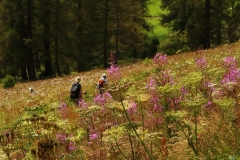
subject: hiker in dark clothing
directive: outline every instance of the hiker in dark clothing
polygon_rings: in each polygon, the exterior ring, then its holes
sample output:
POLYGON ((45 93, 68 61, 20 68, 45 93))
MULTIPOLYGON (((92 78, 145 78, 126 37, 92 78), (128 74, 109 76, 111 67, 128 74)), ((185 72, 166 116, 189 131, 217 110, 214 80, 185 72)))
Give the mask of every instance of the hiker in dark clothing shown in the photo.
POLYGON ((77 102, 82 100, 82 94, 86 94, 84 93, 82 93, 82 87, 80 83, 81 82, 81 78, 79 77, 78 76, 75 80, 75 81, 72 85, 70 92, 70 98, 76 102, 77 104, 77 102))

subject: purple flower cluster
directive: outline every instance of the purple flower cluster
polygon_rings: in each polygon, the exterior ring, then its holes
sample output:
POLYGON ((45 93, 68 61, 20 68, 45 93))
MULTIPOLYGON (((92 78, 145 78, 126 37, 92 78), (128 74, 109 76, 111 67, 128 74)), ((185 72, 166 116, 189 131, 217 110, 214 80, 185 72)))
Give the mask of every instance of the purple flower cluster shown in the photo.
POLYGON ((83 100, 82 100, 78 102, 78 107, 82 109, 87 109, 88 108, 88 104, 83 100))
POLYGON ((207 67, 207 63, 205 58, 203 57, 199 59, 196 59, 196 64, 198 68, 202 69, 207 67))
POLYGON ((167 71, 162 72, 160 79, 161 79, 161 85, 166 85, 167 83, 174 84, 175 82, 174 83, 173 78, 170 74, 170 70, 165 70, 167 71))
POLYGON ((112 50, 111 49, 109 60, 110 60, 109 64, 113 66, 117 64, 116 63, 117 60, 112 50))
POLYGON ((59 107, 59 110, 62 115, 62 118, 65 119, 67 118, 67 111, 68 109, 66 103, 61 103, 59 107))
POLYGON ((213 104, 213 102, 212 101, 208 101, 207 104, 203 105, 202 108, 209 109, 211 109, 213 104))
POLYGON ((92 141, 98 138, 98 135, 96 133, 92 133, 91 135, 90 133, 90 140, 92 141))
POLYGON ((152 78, 151 78, 147 81, 147 85, 146 89, 150 92, 151 96, 151 103, 153 107, 153 111, 155 112, 159 111, 157 112, 161 112, 163 110, 163 106, 160 105, 159 99, 156 89, 156 83, 154 79, 152 78))
POLYGON ((225 75, 222 81, 222 83, 227 84, 225 83, 232 82, 237 82, 240 78, 240 70, 237 68, 230 68, 229 70, 225 75))
POLYGON ((155 56, 153 62, 154 60, 154 63, 158 65, 158 67, 162 68, 164 65, 168 63, 167 56, 167 55, 162 53, 161 51, 159 54, 158 52, 155 56))
POLYGON ((225 84, 229 82, 237 82, 240 78, 240 70, 237 68, 236 61, 233 57, 228 56, 228 57, 224 59, 224 64, 227 68, 228 66, 228 69, 224 76, 223 80, 222 81, 223 84, 225 84))
POLYGON ((98 137, 97 131, 91 128, 90 131, 89 140, 92 141, 96 140, 98 137))
POLYGON ((152 92, 151 93, 151 103, 153 106, 153 111, 156 112, 162 112, 164 108, 160 103, 158 95, 156 91, 152 92))
POLYGON ((150 78, 147 82, 147 87, 145 88, 149 91, 154 90, 156 90, 156 83, 154 79, 152 78, 150 78))
POLYGON ((224 65, 229 68, 236 68, 237 64, 236 66, 236 60, 232 57, 229 56, 225 58, 224 61, 224 65))
MULTIPOLYGON (((59 142, 64 144, 67 140, 67 135, 66 134, 58 133, 60 134, 56 134, 56 140, 59 142)), ((76 143, 71 141, 70 141, 68 145, 68 149, 71 151, 73 151, 77 149, 76 143)), ((74 136, 70 135, 70 138, 74 136)))
POLYGON ((65 134, 59 133, 61 134, 56 134, 56 137, 57 141, 61 142, 59 143, 64 143, 66 141, 67 137, 65 134))
POLYGON ((75 151, 77 148, 76 142, 74 142, 70 141, 69 146, 69 150, 71 151, 75 151))
POLYGON ((115 81, 120 79, 121 77, 120 68, 115 65, 111 65, 109 69, 108 67, 108 78, 111 80, 115 81))
POLYGON ((102 106, 106 106, 104 105, 112 99, 112 96, 107 92, 102 93, 104 94, 98 94, 98 95, 94 97, 94 101, 96 105, 102 106))
POLYGON ((137 111, 137 104, 136 103, 132 103, 132 104, 127 110, 128 113, 131 114, 138 112, 137 111))

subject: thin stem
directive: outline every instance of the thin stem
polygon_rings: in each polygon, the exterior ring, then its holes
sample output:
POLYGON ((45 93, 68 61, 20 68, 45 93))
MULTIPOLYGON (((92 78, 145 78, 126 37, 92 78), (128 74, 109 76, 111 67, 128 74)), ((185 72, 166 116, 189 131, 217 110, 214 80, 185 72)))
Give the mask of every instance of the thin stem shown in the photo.
POLYGON ((141 101, 139 101, 141 107, 141 111, 142 121, 143 130, 143 134, 145 134, 145 128, 144 119, 144 115, 143 110, 144 112, 143 107, 141 101))
POLYGON ((116 144, 118 149, 125 159, 128 160, 128 159, 125 154, 124 154, 120 148, 118 143, 116 139, 115 140, 116 144))
POLYGON ((222 114, 222 116, 221 121, 218 127, 218 129, 210 145, 209 149, 209 151, 211 147, 212 149, 213 144, 217 138, 217 136, 220 131, 224 118, 224 114, 222 114))
POLYGON ((195 129, 194 130, 196 143, 196 155, 198 155, 198 143, 197 130, 197 115, 195 112, 195 129))
POLYGON ((124 113, 129 123, 137 137, 140 141, 144 148, 150 158, 150 160, 154 160, 154 159, 148 150, 144 142, 141 138, 137 132, 130 119, 128 115, 124 105, 122 101, 121 100, 121 104, 123 107, 124 113))
POLYGON ((133 147, 132 138, 131 140, 131 136, 132 135, 128 134, 131 146, 132 155, 132 159, 135 159, 134 151, 133 147))

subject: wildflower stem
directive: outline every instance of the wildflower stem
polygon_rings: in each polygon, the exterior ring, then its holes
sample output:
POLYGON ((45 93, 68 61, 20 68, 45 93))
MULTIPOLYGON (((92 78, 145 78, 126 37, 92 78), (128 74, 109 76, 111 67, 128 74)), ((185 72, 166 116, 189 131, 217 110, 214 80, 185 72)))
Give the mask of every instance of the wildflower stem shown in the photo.
POLYGON ((118 143, 116 139, 115 140, 116 144, 118 149, 126 160, 128 159, 125 154, 124 154, 120 148, 118 143))
POLYGON ((139 101, 141 109, 142 122, 143 132, 145 135, 145 129, 144 118, 143 107, 141 101, 139 101))
POLYGON ((224 114, 223 112, 221 119, 221 121, 218 127, 218 129, 209 147, 209 150, 212 148, 213 144, 217 138, 217 136, 220 131, 224 118, 224 114))
POLYGON ((135 159, 133 146, 131 136, 132 135, 128 134, 131 146, 132 154, 132 159, 135 159))
POLYGON ((122 101, 121 100, 121 104, 123 107, 124 113, 129 123, 137 137, 140 141, 148 155, 150 159, 150 160, 154 160, 154 159, 148 150, 144 142, 141 138, 137 132, 130 119, 128 115, 124 105, 122 101))
POLYGON ((197 115, 196 112, 194 118, 195 116, 195 126, 194 130, 196 143, 196 155, 198 155, 198 143, 197 130, 197 115))

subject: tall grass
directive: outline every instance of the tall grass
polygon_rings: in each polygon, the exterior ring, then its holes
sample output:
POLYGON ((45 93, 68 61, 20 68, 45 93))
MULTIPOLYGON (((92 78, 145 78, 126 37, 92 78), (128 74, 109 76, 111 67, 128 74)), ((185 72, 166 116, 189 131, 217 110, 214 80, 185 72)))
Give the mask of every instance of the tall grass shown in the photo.
POLYGON ((39 159, 110 159, 141 159, 145 160, 152 159, 236 159, 240 158, 240 130, 239 89, 240 75, 239 69, 240 61, 240 44, 225 45, 214 49, 185 53, 169 56, 159 53, 148 63, 140 62, 125 66, 113 66, 107 70, 101 69, 81 73, 77 75, 17 84, 12 89, 1 89, 0 105, 1 109, 0 116, 0 158, 39 159), (76 76, 82 77, 82 83, 83 91, 87 91, 87 95, 77 105, 69 100, 69 90, 76 76), (100 95, 95 93, 95 84, 103 73, 107 73, 109 81, 104 93, 100 95), (28 87, 33 88, 36 93, 29 93, 28 87))

